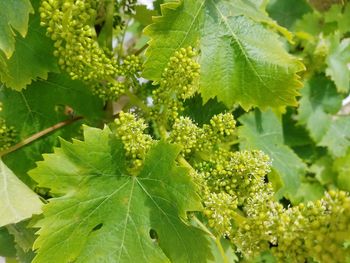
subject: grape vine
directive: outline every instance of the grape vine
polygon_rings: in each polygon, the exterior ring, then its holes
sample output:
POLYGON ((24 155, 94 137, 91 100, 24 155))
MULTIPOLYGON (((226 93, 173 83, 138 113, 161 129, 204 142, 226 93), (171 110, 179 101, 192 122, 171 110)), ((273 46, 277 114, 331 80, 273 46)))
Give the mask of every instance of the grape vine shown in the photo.
POLYGON ((227 262, 350 263, 350 120, 347 98, 350 92, 350 21, 350 4, 346 1, 265 1, 188 0, 153 1, 153 9, 133 0, 20 0, 17 7, 12 1, 0 3, 0 23, 3 34, 0 39, 0 246, 6 240, 6 249, 0 248, 0 256, 6 256, 9 262, 55 263, 60 262, 175 262, 227 262), (53 65, 48 66, 42 54, 50 54, 53 65))

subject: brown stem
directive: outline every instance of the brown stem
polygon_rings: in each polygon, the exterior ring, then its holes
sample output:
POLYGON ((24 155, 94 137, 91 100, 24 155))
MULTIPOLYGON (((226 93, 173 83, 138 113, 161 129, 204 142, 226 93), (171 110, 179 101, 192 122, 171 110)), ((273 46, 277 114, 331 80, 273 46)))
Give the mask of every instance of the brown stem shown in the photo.
POLYGON ((134 55, 136 55, 136 56, 142 53, 148 46, 148 44, 145 44, 145 45, 141 47, 141 48, 136 51, 135 51, 134 55))
POLYGON ((83 119, 83 117, 81 116, 75 116, 77 117, 60 122, 56 124, 37 133, 36 133, 20 142, 1 152, 0 153, 0 157, 17 150, 46 135, 54 131, 77 121, 83 119))

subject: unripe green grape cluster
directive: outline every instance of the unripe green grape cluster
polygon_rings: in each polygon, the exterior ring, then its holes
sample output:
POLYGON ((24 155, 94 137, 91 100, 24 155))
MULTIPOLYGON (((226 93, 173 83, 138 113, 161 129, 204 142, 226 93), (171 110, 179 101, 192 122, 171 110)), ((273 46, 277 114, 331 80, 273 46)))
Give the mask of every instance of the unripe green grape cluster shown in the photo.
POLYGON ((264 177, 270 170, 271 163, 269 157, 261 151, 241 151, 233 152, 218 150, 210 159, 209 161, 204 161, 197 164, 197 168, 206 181, 209 188, 210 192, 224 192, 233 196, 237 196, 238 204, 241 205, 245 204, 246 199, 250 197, 251 193, 255 193, 264 183, 264 177))
POLYGON ((170 142, 178 144, 182 146, 183 147, 182 152, 182 153, 187 154, 191 153, 192 149, 196 147, 198 138, 199 137, 201 133, 201 129, 195 124, 194 124, 190 118, 181 116, 181 117, 176 119, 172 127, 172 130, 169 137, 170 142))
POLYGON ((279 203, 273 200, 273 193, 271 189, 262 189, 253 196, 245 207, 246 216, 245 223, 238 225, 237 229, 231 234, 233 243, 237 246, 239 251, 247 257, 252 257, 257 255, 261 252, 267 250, 271 247, 271 252, 276 258, 278 262, 305 262, 309 257, 318 262, 344 262, 350 251, 343 243, 350 237, 350 197, 346 192, 340 191, 331 191, 325 194, 325 197, 320 200, 314 202, 302 203, 296 206, 285 208, 279 203))
POLYGON ((143 62, 140 57, 133 54, 126 57, 125 58, 120 66, 120 73, 125 76, 132 76, 139 77, 141 72, 143 68, 143 62))
POLYGON ((110 82, 108 82, 104 84, 100 82, 95 84, 96 85, 92 85, 92 93, 98 97, 105 101, 113 101, 118 99, 121 94, 125 93, 126 89, 125 83, 121 82, 114 80, 116 81, 110 82))
POLYGON ((114 76, 119 73, 117 62, 112 56, 107 56, 106 52, 99 46, 96 40, 96 35, 93 24, 96 14, 96 10, 99 2, 95 0, 43 0, 40 7, 41 25, 47 27, 47 33, 55 43, 54 44, 55 50, 54 55, 58 57, 58 63, 64 70, 68 72, 73 79, 79 79, 87 81, 100 81, 114 76))
POLYGON ((224 141, 226 137, 234 134, 235 126, 236 123, 231 113, 227 113, 223 114, 221 113, 217 115, 214 115, 210 121, 210 124, 204 124, 203 127, 198 127, 190 118, 181 116, 175 119, 169 138, 170 142, 178 144, 183 147, 182 154, 187 155, 195 151, 198 152, 210 152, 219 144, 224 141))
POLYGON ((143 119, 137 119, 135 115, 130 113, 120 112, 119 117, 115 120, 116 128, 116 133, 123 143, 126 154, 131 160, 131 166, 134 168, 138 168, 142 166, 146 154, 152 145, 154 141, 150 135, 143 133, 147 127, 143 119))
POLYGON ((169 116, 170 119, 175 120, 178 116, 179 112, 183 111, 183 106, 182 101, 191 97, 198 91, 198 83, 200 66, 195 60, 197 53, 191 46, 186 48, 182 48, 174 53, 174 54, 170 59, 162 75, 162 78, 160 82, 159 88, 153 91, 153 97, 154 103, 153 116, 164 115, 169 116))
POLYGON ((234 216, 235 210, 237 207, 237 201, 235 197, 224 192, 214 193, 216 192, 210 192, 205 198, 203 203, 205 207, 204 214, 208 219, 208 223, 211 228, 215 229, 216 233, 224 236, 228 237, 232 231, 232 223, 234 216))
POLYGON ((7 125, 5 120, 1 118, 0 121, 0 151, 6 150, 7 149, 11 146, 16 143, 17 139, 17 132, 13 126, 9 126, 7 125))

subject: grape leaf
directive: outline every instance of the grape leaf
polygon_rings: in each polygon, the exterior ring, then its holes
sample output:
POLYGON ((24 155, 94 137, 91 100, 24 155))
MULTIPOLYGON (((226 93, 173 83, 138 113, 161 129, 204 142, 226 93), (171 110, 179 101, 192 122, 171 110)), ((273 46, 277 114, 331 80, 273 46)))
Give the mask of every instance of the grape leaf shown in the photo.
POLYGON ((313 173, 319 182, 324 185, 329 184, 334 184, 336 180, 337 176, 335 171, 332 169, 334 160, 328 155, 325 155, 320 158, 313 163, 309 168, 309 172, 313 173))
POLYGON ((334 5, 324 14, 324 18, 325 22, 330 23, 337 23, 337 29, 341 34, 345 34, 345 33, 350 31, 350 6, 348 3, 344 8, 340 5, 334 5))
POLYGON ((22 37, 26 37, 28 26, 29 14, 34 12, 33 8, 29 0, 9 0, 5 1, 1 1, 0 4, 0 49, 5 53, 7 58, 10 58, 15 48, 15 34, 14 30, 20 33, 22 37))
POLYGON ((21 182, 11 170, 5 165, 0 158, 0 215, 1 213, 0 222, 0 227, 6 225, 18 222, 31 217, 34 214, 40 214, 41 210, 42 204, 38 196, 28 188, 25 184, 21 182))
POLYGON ((332 78, 336 85, 338 91, 344 93, 349 91, 350 81, 350 70, 348 66, 350 62, 350 38, 345 38, 341 40, 341 36, 339 34, 335 34, 326 39, 329 41, 329 50, 326 61, 327 65, 326 74, 332 78))
POLYGON ((296 204, 302 203, 300 202, 306 203, 310 201, 315 201, 322 198, 324 195, 325 189, 322 185, 317 182, 302 182, 295 196, 293 196, 293 203, 296 204))
POLYGON ((227 110, 227 109, 223 103, 219 103, 216 99, 210 99, 207 103, 203 104, 203 100, 202 100, 201 96, 197 95, 185 101, 184 106, 185 110, 184 111, 184 115, 190 117, 193 121, 201 126, 204 124, 208 124, 213 116, 222 112, 228 111, 227 110))
POLYGON ((187 174, 187 169, 175 166, 175 161, 180 149, 176 146, 160 142, 152 147, 138 176, 130 176, 127 170, 123 145, 108 128, 101 130, 95 128, 85 127, 84 132, 85 141, 76 141, 70 143, 62 140, 61 147, 55 150, 55 154, 44 155, 44 161, 38 163, 38 167, 29 173, 41 186, 50 188, 55 197, 44 208, 44 217, 36 226, 42 228, 38 231, 39 237, 33 245, 37 249, 37 255, 33 262, 170 262, 205 262, 208 252, 206 237, 202 231, 185 223, 187 211, 201 210, 201 205, 193 184, 187 174))
POLYGON ((296 73, 304 69, 303 64, 297 59, 288 54, 283 48, 278 35, 266 26, 279 31, 290 39, 289 32, 280 27, 254 4, 238 0, 232 1, 221 0, 217 1, 210 0, 206 1, 187 0, 175 3, 169 3, 162 6, 162 16, 155 19, 153 24, 146 28, 145 33, 151 37, 150 45, 146 53, 147 58, 143 75, 152 80, 159 81, 161 75, 174 51, 182 47, 193 46, 197 47, 199 42, 201 52, 199 62, 201 66, 200 81, 200 89, 204 102, 215 96, 229 107, 236 103, 240 104, 243 108, 248 109, 253 106, 265 107, 269 106, 276 107, 288 105, 296 105, 295 97, 301 84, 296 73))
POLYGON ((10 234, 6 228, 7 227, 1 227, 0 230, 0 257, 15 257, 16 253, 14 239, 10 234))
POLYGON ((284 145, 282 126, 280 122, 272 111, 262 112, 257 111, 255 112, 247 113, 239 118, 239 120, 243 125, 238 128, 238 132, 240 141, 240 149, 249 149, 247 150, 257 149, 261 150, 270 156, 272 160, 272 167, 279 176, 284 185, 280 192, 286 195, 290 198, 295 194, 300 184, 300 177, 305 174, 306 166, 302 161, 288 146, 284 145))
POLYGON ((340 109, 342 105, 342 96, 338 94, 334 84, 323 75, 315 75, 312 79, 307 82, 304 87, 301 91, 302 95, 300 102, 300 106, 298 110, 297 118, 300 124, 304 124, 310 133, 310 135, 315 142, 319 142, 328 130, 331 124, 332 118, 331 114, 337 113, 340 109))
POLYGON ((268 106, 275 107, 287 105, 296 105, 297 90, 301 85, 295 73, 304 69, 302 63, 287 53, 279 42, 277 34, 273 33, 260 24, 245 16, 236 16, 231 14, 231 10, 235 10, 235 5, 226 1, 208 1, 208 3, 201 43, 201 56, 200 60, 201 70, 201 91, 204 101, 216 96, 228 106, 238 103, 246 110, 253 106, 264 108, 268 106))
POLYGON ((343 157, 338 158, 334 161, 333 166, 334 170, 338 173, 337 182, 337 186, 341 189, 348 191, 350 191, 350 151, 348 151, 348 153, 343 157))
POLYGON ((279 24, 288 28, 292 28, 292 27, 296 21, 300 18, 306 13, 312 10, 305 0, 288 1, 282 0, 273 0, 268 2, 267 10, 271 17, 276 20, 279 24))
MULTIPOLYGON (((40 26, 40 19, 39 12, 36 12, 36 14, 31 16, 29 24, 29 28, 27 36, 24 38, 19 35, 16 39, 15 50, 11 58, 7 59, 4 56, 2 59, 3 63, 0 63, 0 78, 2 82, 6 84, 6 86, 19 91, 19 90, 23 89, 34 80, 38 78, 47 79, 48 76, 48 72, 57 72, 58 70, 56 59, 53 55, 54 48, 53 43, 50 39, 46 37, 44 28, 40 26)), ((34 1, 35 7, 39 5, 39 1, 34 1)))
POLYGON ((28 222, 26 221, 22 221, 22 222, 15 224, 9 225, 6 227, 10 234, 13 236, 15 241, 16 255, 17 258, 20 263, 31 263, 35 255, 33 249, 32 251, 33 244, 36 238, 35 233, 36 230, 28 226, 28 222))
POLYGON ((144 33, 152 38, 149 43, 149 47, 146 51, 146 60, 144 66, 143 77, 156 81, 160 80, 163 70, 165 69, 170 57, 174 54, 175 51, 182 47, 195 46, 199 36, 199 31, 202 24, 205 0, 196 1, 192 0, 187 1, 172 2, 161 5, 161 11, 163 16, 153 18, 154 23, 144 29, 144 33))
POLYGON ((332 156, 336 157, 340 157, 345 156, 345 155, 347 151, 348 147, 350 147, 350 117, 342 117, 337 119, 332 122, 330 127, 327 132, 323 137, 319 144, 319 146, 323 146, 327 147, 332 156))
MULTIPOLYGON (((30 136, 63 121, 69 120, 73 117, 65 112, 65 106, 72 108, 74 114, 83 116, 86 121, 94 122, 101 119, 104 115, 103 108, 103 102, 92 94, 88 87, 80 81, 72 80, 67 76, 62 74, 50 74, 48 80, 35 81, 24 90, 18 92, 4 87, 0 88, 0 99, 3 108, 0 113, 0 117, 4 118, 9 126, 13 126, 19 135, 19 140, 23 140, 30 136)), ((53 133, 27 146, 9 154, 3 157, 4 162, 14 171, 16 175, 26 183, 30 185, 31 183, 25 172, 35 167, 35 162, 41 159, 41 153, 51 151, 52 147, 57 141, 57 136, 61 136, 66 138, 70 138, 72 134, 76 135, 79 130, 79 125, 69 125, 69 127, 64 127, 53 133)))

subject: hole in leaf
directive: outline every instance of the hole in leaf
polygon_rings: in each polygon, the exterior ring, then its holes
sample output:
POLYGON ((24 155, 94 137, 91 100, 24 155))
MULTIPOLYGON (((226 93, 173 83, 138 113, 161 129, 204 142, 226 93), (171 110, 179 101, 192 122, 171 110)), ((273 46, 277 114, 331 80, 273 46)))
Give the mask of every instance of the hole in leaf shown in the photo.
POLYGON ((151 239, 156 240, 158 240, 158 236, 156 231, 153 229, 151 229, 149 233, 151 238, 151 239))
POLYGON ((97 225, 92 229, 92 233, 94 231, 96 231, 102 228, 103 224, 104 223, 101 223, 97 225))

